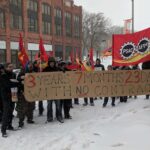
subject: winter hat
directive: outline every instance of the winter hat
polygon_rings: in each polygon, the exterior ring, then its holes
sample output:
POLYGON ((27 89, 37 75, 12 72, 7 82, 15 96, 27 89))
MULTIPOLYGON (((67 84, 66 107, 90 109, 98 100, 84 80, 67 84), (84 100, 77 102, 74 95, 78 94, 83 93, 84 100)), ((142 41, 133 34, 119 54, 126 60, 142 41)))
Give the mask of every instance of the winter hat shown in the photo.
POLYGON ((101 61, 98 57, 96 60, 97 61, 101 61))

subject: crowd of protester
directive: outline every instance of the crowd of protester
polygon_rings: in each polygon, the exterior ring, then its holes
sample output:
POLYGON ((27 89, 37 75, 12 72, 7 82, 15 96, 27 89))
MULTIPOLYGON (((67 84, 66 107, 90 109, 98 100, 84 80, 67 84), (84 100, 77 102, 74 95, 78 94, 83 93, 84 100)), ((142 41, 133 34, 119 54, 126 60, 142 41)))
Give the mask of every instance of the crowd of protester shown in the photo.
MULTIPOLYGON (((13 126, 12 125, 12 121, 14 116, 13 113, 15 109, 17 112, 17 117, 19 118, 18 129, 22 129, 24 126, 24 121, 26 117, 27 119, 27 123, 30 124, 34 124, 34 118, 35 102, 30 102, 26 101, 24 94, 24 81, 25 75, 26 73, 41 72, 38 65, 37 61, 33 62, 29 62, 25 68, 22 68, 17 76, 16 75, 13 71, 13 64, 11 63, 7 63, 4 65, 0 64, 0 117, 1 129, 2 137, 6 137, 8 136, 6 131, 9 130, 15 130, 13 126), (15 88, 13 87, 17 87, 18 91, 17 92, 18 101, 13 103, 12 99, 11 88, 15 88)), ((56 118, 58 122, 63 123, 64 123, 64 119, 72 119, 72 116, 70 114, 70 110, 73 106, 72 105, 73 101, 72 99, 62 100, 55 100, 49 99, 51 100, 47 100, 47 116, 46 123, 51 122, 56 118), (55 105, 55 107, 53 107, 53 102, 55 105), (52 110, 55 108, 55 111, 52 110)), ((61 71, 65 72, 68 71, 72 71, 66 67, 67 63, 63 61, 56 61, 54 57, 50 57, 48 61, 48 63, 47 67, 42 70, 42 72, 54 72, 61 71)), ((106 70, 132 70, 139 69, 138 65, 137 65, 130 67, 114 67, 110 65, 109 65, 106 70)), ((95 71, 104 71, 105 69, 104 65, 101 64, 101 61, 98 57, 96 60, 95 66, 95 71)), ((109 99, 113 99, 112 100, 111 104, 114 108, 115 104, 115 100, 119 97, 104 97, 103 107, 106 107, 109 99)), ((94 107, 94 99, 98 99, 97 98, 89 97, 91 98, 85 97, 84 100, 83 106, 87 106, 88 104, 88 99, 90 99, 90 105, 94 107)), ((43 101, 39 101, 38 104, 39 116, 42 116, 44 110, 43 101)), ((120 96, 120 102, 122 102, 126 103, 128 99, 131 96, 120 96)), ((150 62, 146 62, 142 64, 142 69, 150 69, 150 62)), ((74 98, 74 104, 79 105, 79 100, 78 98, 74 98)), ((146 95, 146 99, 149 99, 149 95, 146 95)), ((135 99, 138 96, 134 96, 135 99)))

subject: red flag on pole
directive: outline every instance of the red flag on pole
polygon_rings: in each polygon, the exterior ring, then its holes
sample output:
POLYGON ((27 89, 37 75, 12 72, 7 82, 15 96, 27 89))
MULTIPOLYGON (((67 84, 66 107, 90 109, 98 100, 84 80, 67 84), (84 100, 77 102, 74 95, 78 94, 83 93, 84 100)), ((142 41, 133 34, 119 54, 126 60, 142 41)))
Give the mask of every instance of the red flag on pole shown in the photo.
POLYGON ((131 34, 115 35, 113 35, 113 49, 112 53, 113 59, 113 65, 116 66, 126 66, 140 64, 138 63, 149 61, 150 59, 150 28, 149 28, 142 31, 131 34))
POLYGON ((110 48, 107 48, 103 50, 102 51, 102 57, 105 57, 112 56, 112 47, 108 47, 110 48))
POLYGON ((48 61, 48 56, 45 50, 42 38, 40 37, 39 49, 40 53, 40 57, 41 61, 48 61))
POLYGON ((20 32, 19 45, 18 58, 23 67, 24 69, 29 61, 29 59, 25 49, 23 45, 23 41, 21 33, 20 32))

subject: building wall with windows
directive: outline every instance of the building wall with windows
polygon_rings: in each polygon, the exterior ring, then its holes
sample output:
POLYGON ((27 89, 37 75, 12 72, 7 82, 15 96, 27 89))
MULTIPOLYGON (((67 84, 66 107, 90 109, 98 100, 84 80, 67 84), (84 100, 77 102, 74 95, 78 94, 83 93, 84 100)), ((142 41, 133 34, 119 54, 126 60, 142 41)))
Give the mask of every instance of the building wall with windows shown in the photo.
POLYGON ((39 49, 39 41, 40 35, 43 39, 44 45, 47 52, 53 50, 56 57, 60 57, 64 60, 69 60, 70 54, 73 49, 74 53, 78 52, 79 56, 81 56, 82 42, 82 7, 75 5, 73 0, 14 0, 3 0, 0 4, 0 59, 0 63, 11 62, 17 65, 18 61, 17 56, 19 44, 19 33, 21 33, 23 37, 25 49, 26 49, 29 55, 30 60, 33 61, 35 56, 39 49))

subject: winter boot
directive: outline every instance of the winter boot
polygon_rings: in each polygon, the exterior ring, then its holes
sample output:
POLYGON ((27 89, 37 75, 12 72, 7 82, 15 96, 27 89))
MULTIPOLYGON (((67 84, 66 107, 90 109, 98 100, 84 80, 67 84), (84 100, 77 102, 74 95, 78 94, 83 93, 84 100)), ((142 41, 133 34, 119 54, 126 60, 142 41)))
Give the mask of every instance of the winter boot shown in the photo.
POLYGON ((3 132, 2 135, 3 139, 4 138, 8 137, 7 133, 5 132, 3 132))

